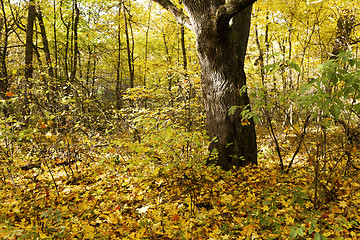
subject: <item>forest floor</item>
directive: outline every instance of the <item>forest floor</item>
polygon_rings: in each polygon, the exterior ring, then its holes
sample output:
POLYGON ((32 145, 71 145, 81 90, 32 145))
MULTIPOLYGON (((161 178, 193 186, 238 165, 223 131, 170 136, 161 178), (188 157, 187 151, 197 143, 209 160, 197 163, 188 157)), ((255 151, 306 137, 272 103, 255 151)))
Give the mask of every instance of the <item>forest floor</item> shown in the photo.
MULTIPOLYGON (((225 172, 214 166, 204 166, 200 160, 192 158, 185 154, 168 159, 170 155, 178 155, 177 151, 152 152, 146 151, 138 144, 124 144, 125 140, 116 143, 104 144, 104 139, 98 136, 97 140, 78 141, 68 142, 67 154, 52 156, 40 151, 32 166, 28 165, 29 161, 29 152, 18 150, 14 155, 12 167, 2 164, 2 182, 0 182, 0 239, 317 239, 360 239, 360 180, 358 171, 348 164, 346 156, 339 153, 329 154, 327 159, 317 160, 302 153, 295 158, 295 163, 288 173, 280 170, 278 159, 269 139, 261 141, 259 148, 259 164, 225 172), (88 149, 79 147, 83 145, 92 146, 88 149), (36 166, 35 162, 40 162, 42 166, 36 166), (316 175, 316 169, 320 169, 316 175)), ((290 149, 291 144, 283 144, 283 152, 289 152, 288 156, 283 156, 286 164, 291 159, 295 146, 290 149)))

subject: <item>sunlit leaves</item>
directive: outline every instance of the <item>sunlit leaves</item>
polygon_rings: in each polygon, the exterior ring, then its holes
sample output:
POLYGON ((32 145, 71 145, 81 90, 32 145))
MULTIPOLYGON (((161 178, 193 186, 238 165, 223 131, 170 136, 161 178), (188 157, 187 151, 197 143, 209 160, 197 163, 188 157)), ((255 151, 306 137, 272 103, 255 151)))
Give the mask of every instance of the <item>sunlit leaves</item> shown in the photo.
POLYGON ((319 69, 321 71, 320 76, 311 80, 308 84, 304 84, 301 91, 302 96, 299 96, 299 101, 301 105, 309 108, 311 107, 314 114, 318 114, 321 111, 329 112, 333 118, 338 119, 344 111, 352 110, 359 114, 358 109, 358 102, 360 98, 359 83, 359 71, 358 67, 351 68, 350 66, 359 66, 359 60, 355 58, 350 52, 341 52, 337 61, 331 60, 321 65, 319 69))
POLYGON ((303 235, 304 237, 304 229, 301 227, 293 226, 291 227, 290 228, 290 238, 293 239, 297 237, 298 236, 302 237, 303 235))

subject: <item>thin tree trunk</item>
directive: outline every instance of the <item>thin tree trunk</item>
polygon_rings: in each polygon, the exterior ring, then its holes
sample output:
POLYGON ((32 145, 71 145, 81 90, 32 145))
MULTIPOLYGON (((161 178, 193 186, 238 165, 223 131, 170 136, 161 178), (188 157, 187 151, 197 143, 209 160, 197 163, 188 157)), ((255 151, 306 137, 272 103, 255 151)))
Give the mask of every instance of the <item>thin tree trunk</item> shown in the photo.
MULTIPOLYGON (((186 51, 185 34, 185 25, 182 23, 180 23, 180 34, 181 48, 183 60, 183 68, 186 72, 187 68, 187 56, 186 51)), ((182 4, 182 0, 179 0, 179 4, 182 4)), ((183 9, 180 10, 183 12, 183 9)))
POLYGON ((30 110, 28 106, 29 102, 32 77, 33 77, 33 40, 34 26, 36 15, 36 13, 35 0, 29 0, 28 11, 27 23, 26 34, 26 38, 25 59, 25 71, 24 75, 25 79, 25 90, 23 102, 23 115, 26 122, 26 116, 29 114, 30 110))
MULTIPOLYGON (((288 58, 290 62, 292 58, 292 35, 293 31, 292 22, 289 22, 290 26, 288 28, 288 42, 289 44, 288 49, 288 53, 289 51, 288 56, 289 54, 288 58)), ((287 90, 287 86, 289 85, 289 89, 290 89, 294 88, 292 86, 293 79, 292 81, 293 76, 293 72, 292 68, 289 69, 288 80, 289 84, 284 83, 283 89, 286 91, 287 90)))
POLYGON ((38 8, 37 14, 37 18, 39 22, 40 29, 43 43, 43 48, 47 65, 49 77, 52 78, 54 77, 54 73, 51 58, 50 51, 47 37, 42 15, 40 8, 38 8))
POLYGON ((66 23, 62 13, 62 7, 63 1, 61 1, 60 4, 60 17, 66 29, 66 37, 64 51, 64 72, 65 78, 68 82, 69 78, 69 70, 68 61, 69 47, 70 41, 69 37, 70 33, 70 22, 66 23))
POLYGON ((26 39, 25 60, 25 76, 26 84, 29 84, 29 80, 32 78, 33 74, 33 42, 34 24, 36 15, 35 0, 29 0, 28 15, 27 20, 26 39))
POLYGON ((96 78, 96 66, 97 60, 96 62, 96 58, 94 55, 93 64, 92 80, 92 84, 91 88, 92 92, 92 96, 96 96, 95 82, 96 78))
MULTIPOLYGON (((6 84, 7 79, 4 78, 4 63, 3 58, 4 60, 4 55, 2 51, 1 50, 0 52, 0 89, 0 97, 1 99, 5 99, 4 96, 5 96, 6 88, 7 82, 6 84)), ((0 17, 0 43, 2 42, 2 31, 4 27, 5 22, 3 17, 1 15, 0 17)), ((3 1, 1 1, 1 5, 3 6, 3 1)), ((2 49, 2 47, 0 44, 0 50, 2 49)), ((5 28, 6 30, 6 27, 5 28)))
POLYGON ((91 46, 89 46, 88 49, 89 53, 87 62, 86 79, 86 85, 88 88, 90 81, 91 63, 92 51, 91 46))
POLYGON ((162 16, 160 16, 161 26, 161 30, 164 44, 166 59, 168 63, 171 63, 171 58, 168 47, 166 36, 164 29, 164 25, 163 23, 162 16))
POLYGON ((146 79, 147 69, 148 51, 148 39, 151 23, 151 15, 152 3, 150 0, 149 5, 149 14, 147 23, 147 27, 145 35, 145 49, 144 70, 143 81, 143 85, 146 86, 146 79))
POLYGON ((127 47, 128 65, 129 69, 129 80, 130 88, 133 88, 134 86, 134 74, 133 57, 132 59, 133 54, 131 50, 130 42, 129 29, 127 16, 126 11, 125 3, 123 2, 124 11, 123 12, 124 16, 125 28, 126 41, 127 47))
MULTIPOLYGON (((0 41, 3 45, 0 52, 0 99, 7 99, 8 97, 5 92, 8 92, 8 75, 7 70, 6 59, 8 43, 8 39, 9 35, 8 32, 8 28, 6 20, 6 15, 4 5, 2 0, 1 3, 2 16, 0 16, 0 41), (4 36, 4 40, 2 40, 3 36, 2 32, 3 28, 5 32, 4 36)), ((7 111, 5 108, 4 111, 5 115, 7 115, 7 111)))
MULTIPOLYGON (((161 25, 161 29, 164 45, 165 52, 167 64, 170 66, 172 61, 169 50, 167 41, 163 23, 162 16, 160 16, 161 25)), ((168 80, 168 91, 170 92, 171 98, 171 106, 173 103, 173 98, 171 93, 172 85, 172 78, 171 74, 167 73, 166 75, 168 80)))
POLYGON ((79 55, 78 40, 78 27, 80 15, 80 11, 78 7, 78 3, 77 0, 74 1, 75 18, 73 27, 74 41, 73 58, 72 69, 70 79, 71 82, 73 82, 76 76, 78 60, 79 55))
POLYGON ((183 66, 184 70, 187 70, 187 56, 186 52, 185 37, 185 26, 182 24, 180 24, 180 36, 181 46, 183 61, 183 66))
POLYGON ((117 57, 116 77, 116 107, 119 111, 122 107, 122 89, 121 85, 122 85, 121 59, 121 26, 120 21, 122 4, 122 0, 120 0, 119 7, 118 18, 119 16, 118 22, 119 20, 117 35, 118 50, 117 57))
POLYGON ((40 7, 38 7, 37 14, 37 18, 39 22, 41 37, 42 35, 43 49, 45 56, 47 67, 49 77, 48 84, 49 91, 46 93, 50 106, 50 111, 54 112, 55 114, 55 109, 58 104, 57 103, 57 96, 56 92, 57 88, 56 85, 53 80, 54 80, 54 72, 48 41, 45 27, 42 14, 40 7))
POLYGON ((54 52, 55 62, 54 75, 57 79, 58 75, 58 58, 57 35, 57 27, 56 22, 57 22, 56 5, 56 0, 54 0, 53 3, 53 17, 54 15, 53 25, 54 43, 54 52))

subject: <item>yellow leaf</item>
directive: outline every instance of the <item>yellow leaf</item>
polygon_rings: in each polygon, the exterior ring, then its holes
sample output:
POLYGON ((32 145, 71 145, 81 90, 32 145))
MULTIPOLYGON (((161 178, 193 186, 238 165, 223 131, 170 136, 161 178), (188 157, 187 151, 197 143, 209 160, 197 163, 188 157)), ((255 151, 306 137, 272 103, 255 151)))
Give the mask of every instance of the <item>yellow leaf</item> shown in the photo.
POLYGON ((287 217, 286 218, 286 222, 288 225, 292 225, 294 222, 294 218, 293 218, 289 216, 287 217))
POLYGON ((334 206, 331 208, 331 212, 336 214, 337 213, 342 213, 342 210, 336 206, 334 206))
POLYGON ((13 212, 16 213, 20 213, 20 209, 18 207, 14 207, 16 208, 13 208, 13 212))
POLYGON ((224 240, 230 239, 230 235, 226 235, 228 234, 221 236, 221 239, 224 240))
POLYGON ((107 152, 112 153, 116 153, 116 149, 115 148, 111 148, 107 150, 109 151, 107 152))
POLYGON ((41 232, 39 232, 39 234, 41 238, 42 239, 48 238, 47 237, 47 235, 45 233, 41 232))
POLYGON ((344 201, 340 201, 339 204, 340 207, 343 208, 347 207, 347 203, 344 201))
POLYGON ((132 232, 129 236, 130 239, 135 239, 135 232, 132 232))
POLYGON ((243 228, 242 233, 243 234, 248 236, 252 234, 254 232, 255 226, 251 225, 253 224, 248 224, 250 225, 247 225, 243 228))
POLYGON ((266 212, 267 210, 268 212, 269 208, 266 204, 265 206, 261 207, 262 210, 266 212))
POLYGON ((156 232, 157 230, 161 228, 161 222, 160 222, 153 224, 152 229, 152 231, 156 232))
POLYGON ((145 235, 146 228, 142 228, 141 230, 137 231, 136 235, 136 239, 143 239, 144 233, 145 235))
POLYGON ((36 183, 31 183, 30 185, 29 183, 29 188, 30 190, 34 190, 36 187, 36 183))
POLYGON ((226 195, 228 194, 223 194, 221 197, 221 201, 225 203, 229 203, 233 201, 233 196, 230 194, 226 195))
POLYGON ((95 228, 91 226, 88 224, 86 224, 83 229, 86 231, 84 231, 85 233, 85 238, 88 238, 93 239, 94 235, 95 228))

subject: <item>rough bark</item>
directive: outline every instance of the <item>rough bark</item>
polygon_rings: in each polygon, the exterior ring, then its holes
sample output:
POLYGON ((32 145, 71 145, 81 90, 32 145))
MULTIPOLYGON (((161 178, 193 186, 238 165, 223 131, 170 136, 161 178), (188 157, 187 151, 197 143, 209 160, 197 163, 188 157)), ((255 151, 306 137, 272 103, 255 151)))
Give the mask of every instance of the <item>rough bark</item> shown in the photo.
POLYGON ((68 62, 69 54, 70 36, 70 20, 68 20, 68 22, 65 21, 62 10, 63 6, 63 1, 60 1, 60 18, 63 24, 66 29, 66 37, 64 49, 64 71, 63 75, 66 80, 68 81, 69 79, 69 60, 68 62))
POLYGON ((70 77, 70 81, 73 82, 74 82, 77 70, 77 66, 79 58, 78 36, 78 27, 80 16, 80 11, 78 7, 78 3, 77 0, 75 0, 74 3, 75 17, 73 29, 74 37, 74 47, 72 69, 70 77))
MULTIPOLYGON (((252 119, 242 119, 241 112, 245 107, 249 107, 249 99, 246 91, 241 93, 241 89, 246 83, 246 78, 244 70, 244 63, 246 50, 250 27, 251 9, 251 5, 257 0, 235 0, 226 2, 223 0, 183 0, 184 5, 189 17, 191 24, 191 29, 195 31, 198 55, 201 66, 202 80, 202 85, 207 119, 206 125, 210 139, 216 139, 210 143, 209 150, 217 149, 218 157, 214 162, 227 170, 235 166, 242 166, 252 163, 257 164, 257 150, 255 128, 254 123, 252 119), (238 107, 234 114, 229 114, 229 109, 234 106, 238 107)), ((168 1, 158 1, 167 10, 168 1)), ((179 11, 172 11, 179 15, 179 11)))
POLYGON ((355 18, 354 14, 346 14, 344 15, 339 17, 338 21, 337 22, 337 34, 333 45, 333 49, 331 53, 330 59, 334 59, 333 60, 337 59, 338 55, 341 50, 346 52, 351 44, 351 39, 350 37, 353 30, 355 26, 355 18))
POLYGON ((183 61, 183 69, 186 70, 187 70, 187 56, 185 42, 185 28, 183 24, 180 24, 180 36, 181 46, 181 50, 183 61))
POLYGON ((50 78, 53 78, 54 76, 54 71, 52 65, 50 50, 45 27, 41 10, 40 11, 40 7, 37 12, 37 18, 39 22, 41 37, 42 35, 43 49, 47 65, 48 73, 50 78))
POLYGON ((26 38, 25 60, 25 77, 27 84, 30 78, 31 80, 33 73, 33 62, 32 64, 33 58, 33 39, 34 25, 36 14, 35 1, 33 0, 29 0, 28 15, 27 21, 26 38))
POLYGON ((33 71, 33 52, 34 48, 33 44, 34 22, 35 24, 36 13, 35 0, 29 0, 28 14, 27 21, 26 36, 25 59, 25 71, 24 75, 25 79, 25 92, 23 100, 23 113, 22 113, 24 117, 25 123, 27 122, 27 117, 29 114, 30 110, 28 104, 29 106, 29 100, 31 96, 31 92, 30 91, 32 83, 33 71))
POLYGON ((0 49, 0 99, 7 99, 6 93, 8 90, 8 79, 7 75, 6 56, 7 46, 8 42, 7 40, 8 36, 6 23, 5 18, 5 14, 3 2, 1 2, 2 8, 2 12, 4 16, 0 16, 0 44, 1 42, 0 49), (2 30, 5 29, 4 39, 3 41, 3 37, 2 30))
POLYGON ((56 1, 57 0, 54 0, 53 3, 53 19, 54 17, 53 23, 53 27, 54 45, 54 52, 55 62, 54 75, 56 79, 58 76, 58 54, 57 31, 57 24, 56 26, 57 18, 56 1))
POLYGON ((133 62, 134 62, 133 56, 133 52, 132 50, 134 45, 133 44, 131 48, 130 39, 129 27, 131 27, 132 26, 128 26, 131 24, 128 18, 127 17, 127 13, 124 1, 123 3, 124 10, 123 12, 125 27, 126 44, 127 50, 127 55, 129 71, 129 82, 130 88, 133 88, 134 86, 134 66, 133 62))
MULTIPOLYGON (((2 16, 0 16, 0 39, 2 39, 2 30, 4 26, 4 20, 2 16)), ((2 1, 1 4, 3 5, 2 1)))
MULTIPOLYGON (((122 107, 122 86, 121 88, 122 82, 121 62, 121 45, 122 47, 121 38, 121 25, 119 20, 119 22, 117 32, 117 41, 118 47, 117 58, 116 77, 116 107, 119 111, 122 107)), ((121 10, 122 4, 121 0, 120 0, 118 16, 119 16, 120 19, 121 14, 121 10)), ((145 71, 146 73, 146 68, 145 71)))
POLYGON ((148 17, 146 30, 145 37, 145 42, 144 65, 143 83, 143 86, 146 86, 146 78, 147 70, 148 52, 148 45, 149 33, 151 25, 151 16, 152 2, 149 2, 149 13, 148 17))

